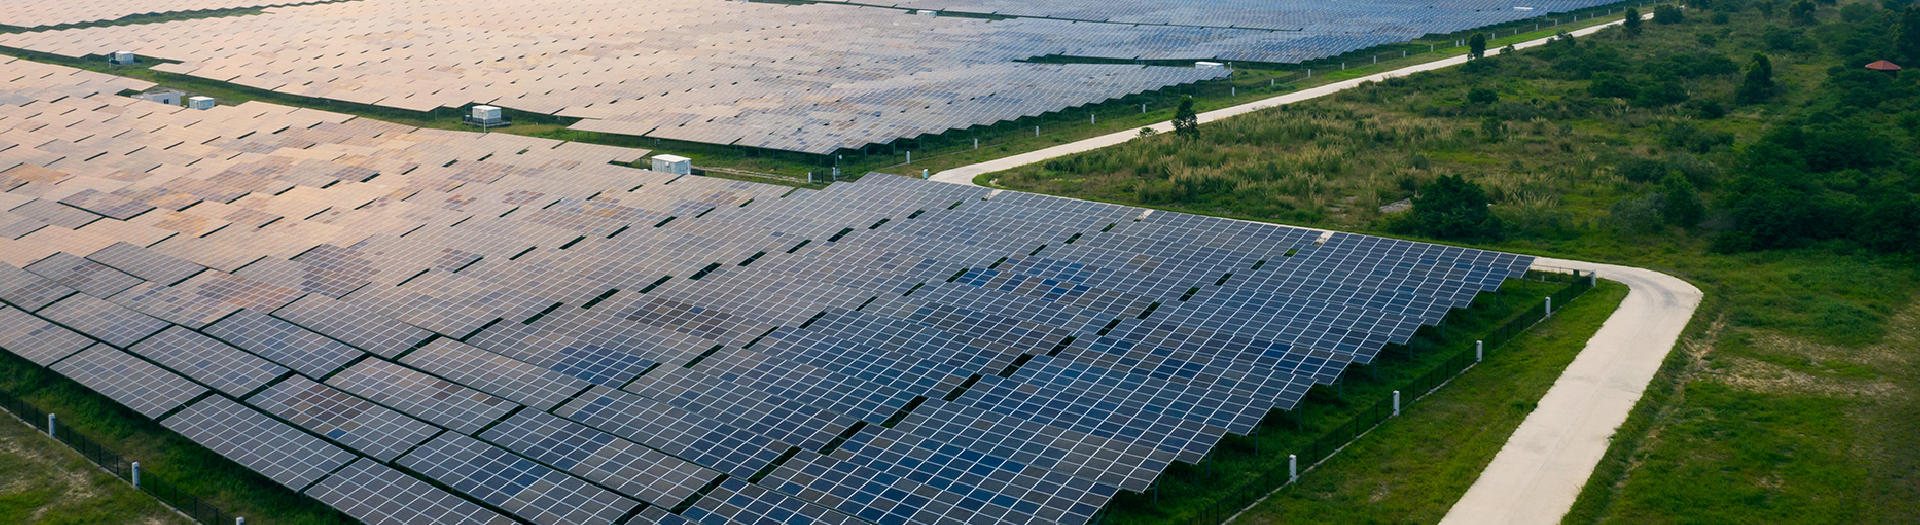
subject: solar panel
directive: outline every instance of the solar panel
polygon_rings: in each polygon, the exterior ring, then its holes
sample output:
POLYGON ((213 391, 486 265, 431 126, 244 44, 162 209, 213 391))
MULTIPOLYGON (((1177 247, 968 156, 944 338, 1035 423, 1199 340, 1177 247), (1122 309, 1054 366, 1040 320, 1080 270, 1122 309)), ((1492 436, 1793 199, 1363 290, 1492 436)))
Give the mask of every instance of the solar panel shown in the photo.
POLYGON ((156 418, 208 391, 180 376, 121 351, 102 345, 94 345, 89 349, 54 364, 53 370, 150 418, 156 418))
POLYGON ((313 378, 321 378, 341 368, 354 359, 366 354, 344 344, 274 317, 249 309, 241 309, 204 329, 204 333, 313 378))
POLYGON ((513 454, 506 450, 463 435, 447 433, 435 438, 402 457, 398 463, 447 485, 463 489, 467 494, 533 522, 545 524, 577 524, 612 523, 640 504, 577 478, 513 454))
POLYGON ((400 362, 466 386, 542 410, 550 409, 586 389, 590 384, 579 379, 484 351, 450 339, 441 338, 409 354, 400 362))
POLYGON ((11 265, 0 264, 0 299, 28 311, 36 311, 62 298, 77 292, 70 288, 56 283, 43 277, 25 271, 11 265))
POLYGON ((542 412, 523 410, 485 432, 480 437, 513 451, 600 484, 620 493, 652 504, 670 508, 677 506, 709 483, 720 477, 721 473, 681 460, 607 433, 542 412))
POLYGON ((510 401, 457 385, 394 363, 369 358, 333 376, 327 384, 400 411, 434 424, 463 433, 470 434, 499 419, 516 406, 510 401))
POLYGON ((407 525, 419 523, 430 523, 456 525, 512 525, 513 520, 473 503, 469 502, 375 461, 363 458, 355 461, 306 490, 306 494, 368 525, 407 525))
POLYGON ((133 346, 130 351, 190 377, 201 383, 233 396, 242 396, 286 373, 287 369, 206 336, 179 326, 173 326, 133 346))
POLYGON ((39 315, 57 323, 80 331, 120 348, 128 348, 136 342, 169 326, 166 322, 127 309, 109 302, 82 294, 74 294, 39 311, 39 315))
POLYGON ((311 293, 273 312, 274 316, 342 341, 357 348, 389 358, 413 348, 415 344, 431 336, 431 332, 368 311, 353 305, 311 293))
POLYGON ((216 394, 201 400, 162 421, 162 425, 205 447, 298 492, 357 457, 352 453, 272 419, 258 411, 216 394))
POLYGON ((0 307, 0 347, 16 355, 44 366, 50 365, 59 360, 82 350, 93 344, 92 339, 12 307, 0 307))
POLYGON ((390 461, 439 432, 439 428, 325 385, 295 375, 248 398, 247 402, 280 418, 377 460, 390 461))
POLYGON ((62 252, 28 265, 24 269, 48 279, 58 284, 72 288, 92 296, 102 298, 109 297, 141 282, 139 278, 128 275, 111 267, 67 253, 62 252))

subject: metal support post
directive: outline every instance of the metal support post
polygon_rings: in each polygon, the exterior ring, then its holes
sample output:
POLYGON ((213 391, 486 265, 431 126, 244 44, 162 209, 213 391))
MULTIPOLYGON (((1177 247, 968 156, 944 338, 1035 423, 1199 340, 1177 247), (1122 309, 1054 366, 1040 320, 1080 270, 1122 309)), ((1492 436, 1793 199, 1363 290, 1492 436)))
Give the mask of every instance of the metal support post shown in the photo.
POLYGON ((1545 301, 1545 317, 1551 317, 1553 309, 1552 308, 1552 297, 1548 296, 1545 301))
POLYGON ((140 462, 131 462, 131 481, 134 487, 139 488, 140 486, 140 462))
POLYGON ((56 415, 53 413, 48 413, 47 418, 47 431, 49 435, 57 439, 56 426, 56 415))
POLYGON ((1399 417, 1401 414, 1401 392, 1397 390, 1393 392, 1393 417, 1399 417))
POLYGON ((1297 482, 1298 478, 1298 474, 1297 455, 1289 454, 1289 483, 1297 482))
POLYGON ((1034 129, 1035 134, 1035 138, 1040 136, 1040 126, 1036 125, 1034 129))
POLYGON ((1484 349, 1483 340, 1476 340, 1475 346, 1476 350, 1476 363, 1482 362, 1484 359, 1484 349))

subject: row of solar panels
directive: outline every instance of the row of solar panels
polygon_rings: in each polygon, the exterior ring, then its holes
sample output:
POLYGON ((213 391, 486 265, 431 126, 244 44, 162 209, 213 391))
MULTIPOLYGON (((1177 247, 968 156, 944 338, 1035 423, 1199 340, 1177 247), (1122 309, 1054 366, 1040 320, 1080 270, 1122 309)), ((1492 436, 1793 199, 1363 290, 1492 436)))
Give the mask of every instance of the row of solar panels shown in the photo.
POLYGON ((580 119, 577 130, 819 153, 826 153, 1096 104, 1137 93, 1224 77, 1228 70, 1106 65, 1038 65, 1018 61, 1050 55, 1136 60, 1213 60, 1297 63, 1421 37, 1606 3, 1602 0, 1567 0, 1525 5, 1485 2, 1443 5, 1394 0, 1337 3, 1218 1, 1171 4, 1139 1, 1030 3, 963 0, 928 0, 905 3, 900 7, 1020 16, 1010 20, 913 16, 903 11, 834 3, 802 5, 688 0, 636 3, 607 0, 540 0, 509 11, 480 0, 363 0, 279 9, 259 16, 210 18, 167 23, 0 35, 4 45, 75 57, 125 50, 181 62, 155 65, 154 69, 308 97, 420 111, 482 103, 580 119))
MULTIPOLYGON (((426 130, 259 104, 197 112, 85 92, 0 107, 0 166, 0 216, 16 228, 0 241, 0 300, 12 305, 0 347, 45 364, 264 474, 371 523, 504 516, 538 523, 696 520, 705 523, 1085 523, 1119 490, 1145 490, 1171 461, 1198 461, 1228 432, 1246 432, 1268 409, 1295 407, 1308 385, 1323 383, 1530 264, 1529 257, 1130 208, 878 175, 816 191, 633 170, 598 163, 637 154, 612 148, 577 151, 547 140, 426 130)), ((52 94, 47 78, 85 84, 91 76, 38 76, 3 85, 52 94)))

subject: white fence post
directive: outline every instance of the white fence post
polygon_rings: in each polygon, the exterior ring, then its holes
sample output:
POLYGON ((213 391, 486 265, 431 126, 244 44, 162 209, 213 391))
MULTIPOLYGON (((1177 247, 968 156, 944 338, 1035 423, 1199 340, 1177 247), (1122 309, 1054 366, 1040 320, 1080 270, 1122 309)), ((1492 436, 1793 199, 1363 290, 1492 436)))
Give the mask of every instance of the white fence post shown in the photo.
POLYGON ((1476 340, 1476 363, 1482 362, 1484 358, 1484 348, 1482 340, 1476 340))
POLYGON ((134 487, 139 488, 140 486, 140 462, 131 462, 131 481, 134 487))
POLYGON ((1289 457, 1289 482, 1297 482, 1298 476, 1297 456, 1290 454, 1289 457))
POLYGON ((49 435, 57 439, 56 426, 56 417, 54 413, 48 413, 47 420, 47 431, 49 435))
POLYGON ((1545 317, 1551 317, 1552 311, 1553 311, 1551 302, 1552 300, 1551 296, 1547 296, 1545 300, 1545 317))
POLYGON ((1399 417, 1401 414, 1401 392, 1397 390, 1393 392, 1393 417, 1399 417))

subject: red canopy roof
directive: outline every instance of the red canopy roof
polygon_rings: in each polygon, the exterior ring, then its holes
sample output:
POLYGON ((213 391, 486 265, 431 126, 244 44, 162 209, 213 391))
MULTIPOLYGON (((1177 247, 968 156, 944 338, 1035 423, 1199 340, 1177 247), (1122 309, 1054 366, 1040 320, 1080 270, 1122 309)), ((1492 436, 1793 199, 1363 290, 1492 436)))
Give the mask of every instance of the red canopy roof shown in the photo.
POLYGON ((1880 71, 1899 71, 1903 68, 1886 60, 1880 60, 1864 66, 1868 69, 1880 71))

